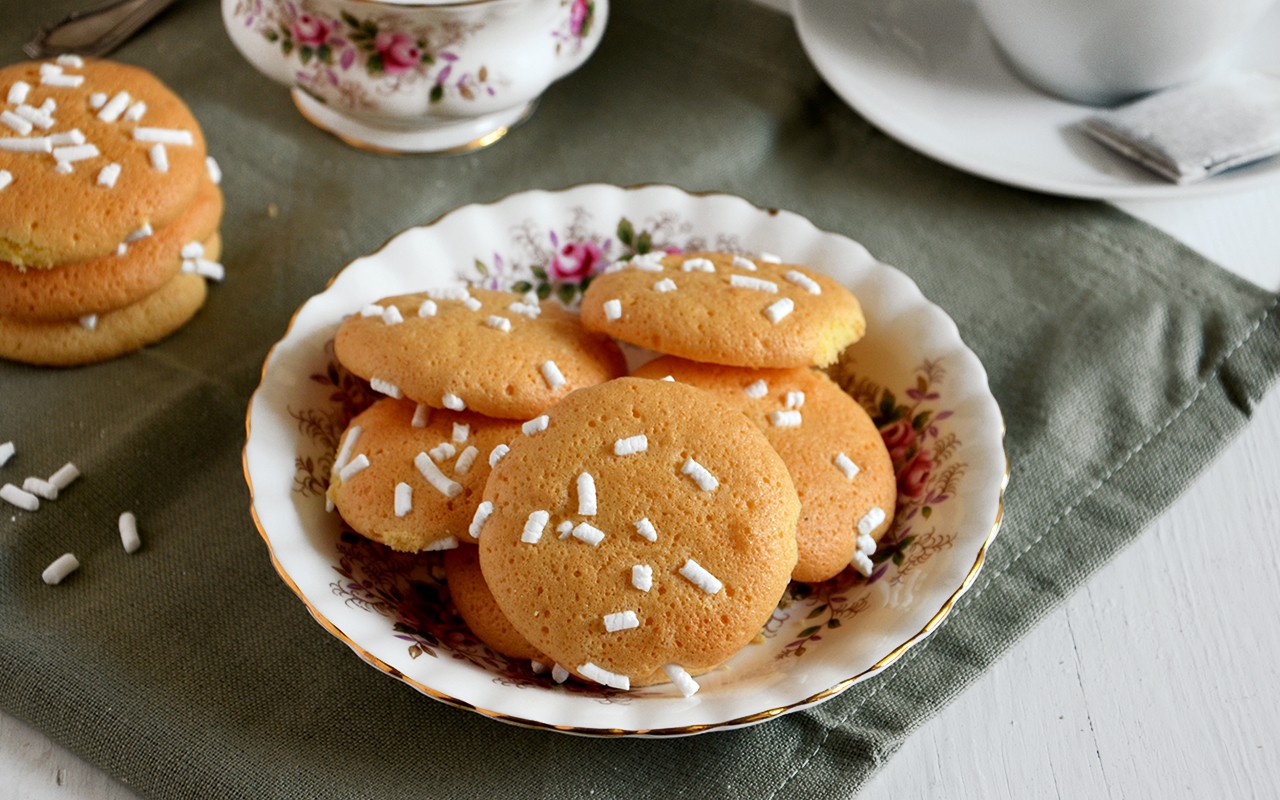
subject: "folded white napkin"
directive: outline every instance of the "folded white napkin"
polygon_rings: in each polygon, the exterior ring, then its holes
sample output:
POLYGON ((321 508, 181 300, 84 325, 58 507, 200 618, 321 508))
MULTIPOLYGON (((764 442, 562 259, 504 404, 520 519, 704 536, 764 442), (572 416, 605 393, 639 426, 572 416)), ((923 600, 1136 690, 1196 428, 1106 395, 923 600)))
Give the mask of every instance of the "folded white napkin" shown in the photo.
POLYGON ((1148 95, 1136 102, 1091 116, 1080 124, 1084 131, 1097 140, 1179 185, 1198 181, 1228 169, 1280 153, 1280 75, 1236 72, 1148 95))

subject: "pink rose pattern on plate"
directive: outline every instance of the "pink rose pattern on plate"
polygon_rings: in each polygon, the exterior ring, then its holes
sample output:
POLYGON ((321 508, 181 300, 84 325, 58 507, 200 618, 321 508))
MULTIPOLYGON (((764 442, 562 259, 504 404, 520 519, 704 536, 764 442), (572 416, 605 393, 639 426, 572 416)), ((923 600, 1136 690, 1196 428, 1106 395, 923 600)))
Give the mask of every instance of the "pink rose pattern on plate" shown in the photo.
MULTIPOLYGON (((895 607, 905 603, 915 573, 936 553, 951 547, 956 533, 929 523, 933 510, 953 498, 968 466, 954 457, 962 442, 944 423, 954 413, 941 406, 946 372, 942 362, 927 360, 915 368, 914 383, 901 392, 904 402, 892 390, 858 374, 856 363, 850 358, 830 368, 830 375, 872 415, 890 452, 900 491, 893 526, 872 557, 876 568, 867 579, 851 568, 822 584, 791 584, 762 633, 768 639, 785 633, 794 637, 777 653, 777 659, 800 658, 829 631, 840 627, 874 604, 895 607), (877 601, 877 589, 887 588, 890 599, 877 601)), ((450 601, 439 554, 403 555, 355 534, 344 523, 335 546, 338 555, 332 591, 350 605, 389 618, 412 658, 443 657, 466 661, 491 672, 496 683, 519 687, 555 687, 547 673, 534 674, 528 662, 509 659, 490 650, 470 633, 450 601)), ((550 228, 530 220, 511 228, 509 247, 486 260, 475 259, 469 280, 486 286, 555 297, 567 306, 575 305, 589 281, 609 262, 656 250, 675 252, 709 249, 741 251, 736 235, 698 236, 674 214, 660 214, 636 224, 624 217, 609 234, 601 233, 586 210, 578 207, 564 227, 550 228)), ((295 457, 295 492, 322 503, 337 443, 349 420, 375 399, 368 387, 337 364, 329 341, 310 380, 328 389, 326 407, 287 410, 312 447, 295 457)), ((569 681, 560 688, 615 704, 646 693, 664 694, 663 687, 626 693, 569 681)))

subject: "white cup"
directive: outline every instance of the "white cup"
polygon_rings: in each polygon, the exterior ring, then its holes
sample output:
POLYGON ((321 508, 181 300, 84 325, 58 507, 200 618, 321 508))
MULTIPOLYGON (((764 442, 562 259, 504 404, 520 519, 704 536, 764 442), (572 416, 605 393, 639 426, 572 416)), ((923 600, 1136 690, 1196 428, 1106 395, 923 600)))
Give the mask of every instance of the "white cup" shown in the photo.
POLYGON ((975 0, 976 6, 997 45, 1016 72, 1037 88, 1073 101, 1096 105, 1113 105, 1145 93, 1188 82, 1211 72, 1227 62, 1274 0, 975 0))

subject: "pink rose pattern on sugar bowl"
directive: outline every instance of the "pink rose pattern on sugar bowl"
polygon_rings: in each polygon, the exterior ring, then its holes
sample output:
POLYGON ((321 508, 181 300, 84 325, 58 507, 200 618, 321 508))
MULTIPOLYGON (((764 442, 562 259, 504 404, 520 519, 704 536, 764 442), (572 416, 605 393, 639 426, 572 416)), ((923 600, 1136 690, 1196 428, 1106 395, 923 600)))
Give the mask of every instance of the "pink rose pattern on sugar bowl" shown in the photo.
POLYGON ((301 89, 336 110, 377 123, 411 125, 424 118, 459 118, 519 106, 534 100, 549 84, 577 68, 598 45, 609 0, 483 0, 467 4, 400 4, 393 0, 223 0, 224 22, 233 41, 252 65, 277 82, 301 89))
MULTIPOLYGON (((867 578, 851 567, 822 584, 791 583, 762 633, 767 640, 781 637, 775 660, 800 659, 826 635, 874 607, 899 608, 911 603, 912 589, 934 555, 953 546, 957 531, 931 521, 934 510, 956 497, 969 465, 955 457, 962 444, 949 419, 954 415, 945 405, 946 364, 929 358, 914 367, 912 382, 899 393, 859 373, 856 361, 845 359, 828 369, 832 378, 870 413, 889 450, 900 490, 892 526, 872 557, 875 569, 867 578)), ((336 547, 338 558, 331 590, 351 606, 386 617, 414 660, 424 656, 466 661, 492 673, 495 684, 555 687, 549 675, 492 651, 471 634, 449 601, 438 552, 407 556, 356 535, 343 523, 336 547)), ((474 284, 555 298, 567 306, 575 306, 591 279, 613 261, 657 251, 674 253, 709 249, 743 251, 737 235, 699 236, 674 213, 662 213, 635 222, 624 217, 608 231, 599 226, 585 208, 575 207, 564 225, 549 227, 530 219, 512 227, 508 244, 485 259, 476 257, 466 278, 474 284)), ((309 378, 327 390, 328 404, 322 408, 288 408, 295 424, 312 446, 295 457, 294 491, 311 502, 322 503, 337 444, 348 422, 374 399, 369 388, 338 365, 330 341, 317 359, 318 370, 309 378)), ((570 681, 560 689, 592 696, 605 703, 625 703, 636 697, 665 692, 662 686, 626 693, 570 681)))

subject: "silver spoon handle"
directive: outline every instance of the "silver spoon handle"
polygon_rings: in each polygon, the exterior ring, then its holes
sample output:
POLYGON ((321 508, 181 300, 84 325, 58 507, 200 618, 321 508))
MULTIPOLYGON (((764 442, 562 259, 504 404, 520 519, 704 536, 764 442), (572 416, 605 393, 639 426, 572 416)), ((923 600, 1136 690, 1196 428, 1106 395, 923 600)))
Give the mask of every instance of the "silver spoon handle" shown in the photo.
POLYGON ((73 13, 60 22, 39 31, 32 40, 23 46, 24 51, 31 59, 67 53, 73 53, 92 56, 101 56, 111 52, 171 4, 175 0, 116 0, 103 6, 73 13))

